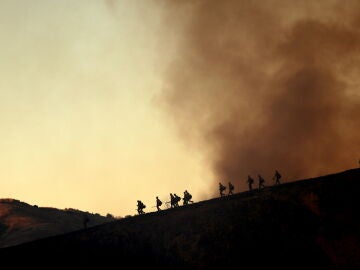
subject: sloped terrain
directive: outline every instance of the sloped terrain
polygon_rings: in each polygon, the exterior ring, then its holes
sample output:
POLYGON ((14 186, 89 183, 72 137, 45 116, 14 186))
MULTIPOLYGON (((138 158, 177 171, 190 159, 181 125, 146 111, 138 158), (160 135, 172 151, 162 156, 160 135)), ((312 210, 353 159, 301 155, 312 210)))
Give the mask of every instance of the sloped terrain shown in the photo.
POLYGON ((5 247, 19 244, 55 235, 62 234, 77 230, 83 229, 85 217, 88 217, 89 221, 86 224, 88 227, 101 224, 105 222, 109 222, 111 219, 101 216, 97 214, 93 214, 73 209, 62 210, 54 208, 33 206, 15 199, 0 199, 0 247, 5 247))
POLYGON ((245 192, 226 197, 218 198, 160 212, 131 217, 60 236, 56 236, 9 248, 0 249, 0 257, 11 258, 32 254, 28 260, 29 264, 41 265, 44 254, 50 259, 65 267, 69 264, 81 267, 91 266, 123 268, 130 264, 131 268, 142 267, 169 267, 173 269, 235 269, 269 268, 282 269, 360 269, 360 195, 360 169, 355 169, 344 172, 267 188, 260 191, 245 192))

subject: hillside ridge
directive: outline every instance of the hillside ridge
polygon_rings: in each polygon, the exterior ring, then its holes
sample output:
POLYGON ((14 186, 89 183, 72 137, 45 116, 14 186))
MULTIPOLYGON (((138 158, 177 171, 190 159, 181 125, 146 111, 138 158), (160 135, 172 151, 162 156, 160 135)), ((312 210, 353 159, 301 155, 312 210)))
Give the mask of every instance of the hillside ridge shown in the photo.
POLYGON ((360 267, 360 201, 358 194, 360 189, 360 169, 353 169, 342 172, 298 181, 258 190, 244 192, 224 197, 215 198, 177 208, 130 217, 96 226, 83 230, 39 240, 8 248, 0 249, 0 255, 10 256, 30 253, 46 253, 49 258, 55 259, 60 255, 66 258, 63 264, 72 260, 76 263, 89 266, 98 265, 103 267, 120 260, 123 264, 130 263, 134 266, 149 266, 196 269, 201 269, 245 266, 250 267, 277 267, 283 269, 303 269, 310 266, 322 269, 351 269, 360 267))

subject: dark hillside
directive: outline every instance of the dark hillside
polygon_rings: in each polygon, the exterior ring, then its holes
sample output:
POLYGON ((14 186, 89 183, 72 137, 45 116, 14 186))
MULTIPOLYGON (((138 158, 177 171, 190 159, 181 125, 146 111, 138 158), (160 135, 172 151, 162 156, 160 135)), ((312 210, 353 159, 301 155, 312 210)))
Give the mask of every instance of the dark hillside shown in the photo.
POLYGON ((0 247, 7 247, 31 241, 38 239, 70 232, 83 229, 85 216, 90 220, 85 224, 89 227, 105 223, 111 221, 112 219, 100 215, 82 211, 75 209, 67 209, 63 210, 55 208, 34 206, 14 199, 0 199, 0 247))
POLYGON ((43 255, 65 266, 71 262, 86 266, 100 265, 99 267, 130 264, 132 268, 138 266, 153 266, 189 269, 229 268, 246 269, 262 267, 288 269, 343 269, 360 268, 360 189, 360 168, 344 172, 267 188, 261 191, 246 192, 225 197, 204 201, 175 209, 127 218, 65 235, 53 237, 13 247, 0 250, 0 257, 5 258, 35 254, 30 261, 41 265, 43 255))

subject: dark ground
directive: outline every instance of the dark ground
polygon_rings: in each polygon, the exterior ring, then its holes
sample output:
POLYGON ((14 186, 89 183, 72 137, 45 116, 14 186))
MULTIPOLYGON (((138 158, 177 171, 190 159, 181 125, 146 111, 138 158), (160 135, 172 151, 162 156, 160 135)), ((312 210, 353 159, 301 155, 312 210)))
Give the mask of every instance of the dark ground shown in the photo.
POLYGON ((13 258, 24 258, 28 266, 48 266, 73 267, 127 268, 136 269, 141 266, 149 269, 154 267, 173 269, 235 269, 360 269, 360 195, 360 169, 354 169, 340 173, 266 188, 265 190, 242 193, 192 204, 185 207, 127 218, 64 235, 52 237, 8 248, 0 249, 1 262, 10 262, 14 265, 22 262, 13 258))

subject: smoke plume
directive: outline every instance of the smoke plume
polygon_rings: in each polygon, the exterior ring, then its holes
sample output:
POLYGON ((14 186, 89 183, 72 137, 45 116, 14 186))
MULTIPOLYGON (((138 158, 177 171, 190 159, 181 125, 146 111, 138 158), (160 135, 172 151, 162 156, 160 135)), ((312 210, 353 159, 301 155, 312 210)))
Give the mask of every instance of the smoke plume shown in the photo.
POLYGON ((360 149, 360 92, 359 88, 360 22, 360 5, 358 1, 278 1, 198 0, 194 1, 166 1, 167 18, 165 23, 168 33, 179 35, 176 58, 169 66, 164 76, 165 84, 161 97, 165 110, 175 124, 180 136, 191 146, 204 154, 214 174, 214 181, 226 183, 232 180, 241 191, 246 188, 247 174, 256 178, 258 173, 264 176, 268 185, 273 184, 272 177, 276 168, 286 181, 334 172, 356 166, 360 149))

